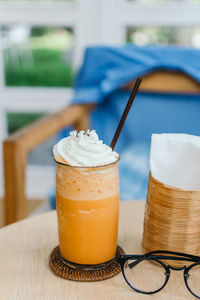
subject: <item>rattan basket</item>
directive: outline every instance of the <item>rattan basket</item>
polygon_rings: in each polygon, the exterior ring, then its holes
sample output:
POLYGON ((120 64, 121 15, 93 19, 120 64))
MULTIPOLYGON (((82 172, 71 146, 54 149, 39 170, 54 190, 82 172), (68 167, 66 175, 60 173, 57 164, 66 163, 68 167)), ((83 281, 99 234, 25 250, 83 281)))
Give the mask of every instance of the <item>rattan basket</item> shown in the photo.
POLYGON ((200 255, 200 191, 187 191, 169 186, 162 183, 153 178, 150 172, 149 178, 147 198, 144 217, 144 224, 143 239, 142 243, 144 251, 146 252, 154 250, 163 250, 176 251, 198 255, 200 255))

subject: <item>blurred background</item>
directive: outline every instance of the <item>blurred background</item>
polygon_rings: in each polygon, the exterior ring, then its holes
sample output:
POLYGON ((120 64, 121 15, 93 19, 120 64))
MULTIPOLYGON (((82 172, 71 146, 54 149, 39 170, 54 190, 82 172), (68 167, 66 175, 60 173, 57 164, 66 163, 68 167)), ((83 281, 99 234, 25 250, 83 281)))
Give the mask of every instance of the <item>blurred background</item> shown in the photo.
MULTIPOLYGON (((1 175, 0 180, 0 197, 3 197, 3 186, 2 141, 9 134, 42 116, 60 109, 70 103, 73 93, 74 76, 81 63, 85 46, 98 44, 117 45, 132 43, 139 46, 152 45, 166 45, 170 44, 200 48, 200 0, 178 0, 174 1, 164 0, 57 0, 29 0, 25 1, 15 0, 0 0, 0 160, 1 175)), ((28 161, 27 178, 27 186, 26 191, 29 198, 46 198, 49 190, 54 184, 54 163, 51 152, 52 145, 56 140, 56 136, 30 153, 28 161)))

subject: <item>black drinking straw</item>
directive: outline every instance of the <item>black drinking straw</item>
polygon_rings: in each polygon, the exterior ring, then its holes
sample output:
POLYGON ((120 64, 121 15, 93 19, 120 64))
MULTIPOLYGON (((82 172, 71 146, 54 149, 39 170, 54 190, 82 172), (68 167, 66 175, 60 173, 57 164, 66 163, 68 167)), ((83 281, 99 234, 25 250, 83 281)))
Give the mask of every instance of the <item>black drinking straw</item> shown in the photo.
POLYGON ((110 146, 113 150, 116 144, 122 129, 128 114, 133 102, 138 91, 142 80, 141 78, 137 78, 136 82, 135 83, 130 96, 127 104, 124 111, 117 128, 111 143, 110 146))

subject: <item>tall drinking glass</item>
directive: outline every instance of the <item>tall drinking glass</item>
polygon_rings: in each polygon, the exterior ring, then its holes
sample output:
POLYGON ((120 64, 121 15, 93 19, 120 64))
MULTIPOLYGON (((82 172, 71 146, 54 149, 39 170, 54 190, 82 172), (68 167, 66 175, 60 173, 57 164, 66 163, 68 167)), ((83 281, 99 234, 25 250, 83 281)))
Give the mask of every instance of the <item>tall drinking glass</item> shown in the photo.
POLYGON ((110 261, 115 255, 117 246, 119 206, 119 180, 118 161, 107 165, 95 167, 75 167, 57 162, 56 181, 56 195, 59 239, 60 250, 62 258, 65 262, 86 265, 92 268, 96 265, 103 264, 110 261))

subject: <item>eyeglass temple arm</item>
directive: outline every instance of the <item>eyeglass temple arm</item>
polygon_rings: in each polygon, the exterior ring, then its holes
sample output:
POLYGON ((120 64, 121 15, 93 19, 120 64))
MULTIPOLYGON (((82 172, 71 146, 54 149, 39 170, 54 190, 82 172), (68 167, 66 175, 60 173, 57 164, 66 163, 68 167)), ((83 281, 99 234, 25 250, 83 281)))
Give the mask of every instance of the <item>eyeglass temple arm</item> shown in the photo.
MULTIPOLYGON (((139 259, 134 256, 130 257, 133 259, 137 259, 137 260, 128 264, 129 268, 133 269, 132 268, 134 267, 144 259, 147 258, 149 260, 153 259, 160 260, 158 259, 174 260, 185 261, 194 262, 194 259, 185 257, 186 258, 182 257, 165 256, 160 255, 156 255, 148 256, 144 255, 144 256, 139 258, 139 259)), ((196 259, 195 261, 197 261, 196 259)), ((199 261, 200 263, 200 260, 199 261)))
POLYGON ((119 259, 118 257, 118 262, 121 263, 123 263, 125 258, 126 260, 131 259, 135 259, 137 260, 128 265, 131 265, 133 267, 139 263, 140 261, 144 259, 145 255, 120 255, 119 259))
MULTIPOLYGON (((159 250, 161 251, 152 251, 142 255, 120 255, 119 260, 122 259, 126 258, 127 259, 140 259, 147 258, 151 257, 158 258, 162 256, 163 260, 165 256, 165 255, 163 256, 158 254, 168 254, 180 256, 184 258, 189 258, 195 261, 200 261, 200 256, 198 256, 182 253, 170 251, 159 250), (159 255, 156 255, 157 254, 159 255)), ((166 258, 169 258, 171 256, 166 256, 166 258)), ((178 259, 180 259, 179 257, 178 259)))
POLYGON ((200 261, 200 256, 193 255, 179 252, 172 251, 158 250, 154 250, 156 251, 152 251, 145 254, 145 256, 148 256, 154 254, 152 255, 157 254, 170 254, 179 256, 186 257, 193 259, 196 261, 200 261))
POLYGON ((152 251, 144 254, 138 255, 120 255, 119 259, 122 258, 122 259, 124 258, 128 259, 129 258, 133 258, 137 259, 145 257, 150 257, 152 255, 159 254, 157 255, 162 254, 168 254, 175 255, 183 257, 187 257, 195 260, 196 261, 200 261, 200 256, 197 256, 189 254, 178 252, 172 251, 156 250, 154 251, 152 251))

